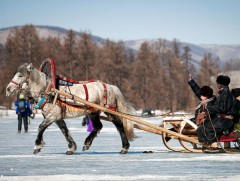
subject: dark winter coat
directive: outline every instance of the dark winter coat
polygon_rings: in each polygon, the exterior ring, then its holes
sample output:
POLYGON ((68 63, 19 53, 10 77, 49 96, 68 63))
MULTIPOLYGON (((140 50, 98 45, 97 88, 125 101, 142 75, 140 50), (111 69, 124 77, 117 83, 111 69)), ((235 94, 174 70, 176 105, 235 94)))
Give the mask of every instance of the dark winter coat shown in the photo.
POLYGON ((234 126, 233 120, 226 118, 222 117, 221 114, 228 115, 236 116, 237 114, 236 104, 236 100, 230 91, 228 87, 224 87, 219 93, 219 95, 214 103, 215 104, 207 104, 207 110, 210 114, 210 119, 206 119, 205 122, 198 127, 197 132, 199 141, 208 144, 210 144, 217 141, 223 134, 224 133, 231 132, 233 129, 233 124, 234 126))
MULTIPOLYGON (((201 93, 200 89, 201 89, 196 82, 193 79, 188 82, 188 83, 190 86, 195 95, 199 98, 200 101, 201 99, 201 93)), ((195 124, 196 122, 196 120, 198 113, 203 112, 205 112, 207 115, 207 110, 205 108, 202 104, 202 102, 200 102, 195 111, 195 117, 191 119, 195 124)), ((210 105, 213 105, 216 99, 216 97, 214 96, 211 98, 206 100, 206 102, 209 102, 206 104, 210 105)))
POLYGON ((201 100, 200 98, 201 96, 200 88, 196 82, 192 79, 193 80, 188 81, 188 83, 190 86, 195 95, 201 100))

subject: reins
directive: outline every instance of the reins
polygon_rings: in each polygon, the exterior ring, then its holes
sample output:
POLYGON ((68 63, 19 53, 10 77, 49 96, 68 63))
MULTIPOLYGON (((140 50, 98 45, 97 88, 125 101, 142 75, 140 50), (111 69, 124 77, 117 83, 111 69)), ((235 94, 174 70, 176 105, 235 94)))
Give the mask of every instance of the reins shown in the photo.
POLYGON ((208 138, 206 134, 205 129, 204 123, 203 121, 204 135, 205 135, 207 139, 212 140, 214 140, 216 137, 216 140, 218 144, 225 153, 227 153, 227 149, 226 151, 223 146, 221 144, 217 136, 217 134, 213 124, 212 121, 209 110, 208 110, 206 106, 205 108, 207 112, 207 115, 211 124, 212 128, 214 132, 214 137, 211 139, 208 138))

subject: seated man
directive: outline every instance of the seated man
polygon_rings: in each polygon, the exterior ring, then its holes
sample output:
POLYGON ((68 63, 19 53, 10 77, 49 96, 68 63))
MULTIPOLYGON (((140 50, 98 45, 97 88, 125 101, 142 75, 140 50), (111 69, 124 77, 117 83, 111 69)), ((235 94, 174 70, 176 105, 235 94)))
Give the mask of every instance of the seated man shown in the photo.
POLYGON ((214 103, 215 104, 206 104, 205 106, 208 113, 206 119, 203 123, 198 126, 197 131, 198 139, 201 143, 210 145, 210 149, 207 150, 215 151, 213 150, 219 151, 218 146, 220 146, 219 143, 219 139, 224 133, 227 134, 233 130, 233 118, 236 113, 235 99, 231 92, 230 91, 228 86, 230 82, 230 78, 227 76, 223 75, 219 75, 216 80, 219 95, 214 103))
POLYGON ((194 123, 198 125, 202 123, 200 122, 203 121, 206 116, 206 111, 207 111, 204 105, 206 105, 206 103, 211 104, 213 104, 216 99, 216 98, 213 94, 213 90, 212 88, 208 86, 204 86, 200 88, 196 82, 192 79, 192 75, 190 74, 189 73, 188 83, 195 94, 201 101, 198 105, 195 111, 195 117, 190 120, 194 122, 194 123))

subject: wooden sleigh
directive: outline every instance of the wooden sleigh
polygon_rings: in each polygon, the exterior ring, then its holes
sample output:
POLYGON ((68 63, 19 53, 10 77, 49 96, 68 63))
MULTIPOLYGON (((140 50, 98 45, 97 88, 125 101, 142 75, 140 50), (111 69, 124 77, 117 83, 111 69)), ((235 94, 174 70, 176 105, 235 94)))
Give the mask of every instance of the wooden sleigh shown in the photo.
MULTIPOLYGON (((185 135, 191 138, 196 139, 197 139, 196 128, 197 130, 197 125, 190 120, 184 115, 180 116, 171 116, 173 117, 167 116, 169 117, 164 118, 163 124, 163 128, 173 130, 179 133, 180 134, 185 135)), ((162 135, 162 139, 165 146, 169 149, 174 151, 183 152, 190 152, 199 153, 203 152, 201 147, 206 145, 201 145, 190 143, 192 142, 187 142, 183 139, 172 136, 171 134, 163 133, 162 135), (175 147, 171 146, 169 139, 170 139, 173 138, 178 139, 181 147, 180 148, 175 146, 175 147)), ((224 152, 239 152, 240 154, 240 150, 237 146, 233 147, 230 147, 238 140, 236 139, 240 138, 240 133, 238 132, 232 132, 226 136, 224 135, 220 137, 219 141, 221 144, 224 152)))
MULTIPOLYGON (((196 131, 197 126, 192 122, 184 115, 174 115, 163 118, 163 124, 158 126, 148 122, 141 120, 137 117, 118 112, 97 104, 92 103, 86 100, 76 96, 68 93, 62 92, 52 87, 51 92, 56 96, 60 95, 78 102, 83 104, 87 106, 91 109, 99 110, 100 111, 105 112, 127 119, 133 122, 139 124, 134 124, 134 128, 148 132, 156 134, 161 135, 164 145, 170 150, 180 152, 187 152, 202 153, 202 146, 207 146, 200 144, 197 138, 196 131), (171 141, 168 140, 176 140, 180 143, 180 147, 178 146, 171 146, 171 141)), ((228 137, 221 137, 220 142, 224 142, 224 153, 240 153, 240 149, 236 148, 231 148, 230 145, 231 142, 236 142, 236 137, 235 139, 228 137)), ((101 119, 104 120, 109 121, 107 117, 101 116, 101 119)))

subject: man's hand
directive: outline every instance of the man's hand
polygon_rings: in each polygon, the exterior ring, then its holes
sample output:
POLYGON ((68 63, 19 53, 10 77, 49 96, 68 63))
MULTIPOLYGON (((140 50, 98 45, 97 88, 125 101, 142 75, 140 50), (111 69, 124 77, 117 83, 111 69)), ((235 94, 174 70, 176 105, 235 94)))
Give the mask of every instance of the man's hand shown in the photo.
POLYGON ((202 113, 198 113, 196 120, 196 124, 198 125, 205 121, 206 117, 206 113, 204 112, 200 112, 202 113))
POLYGON ((189 74, 188 81, 191 81, 192 79, 192 74, 189 74))

